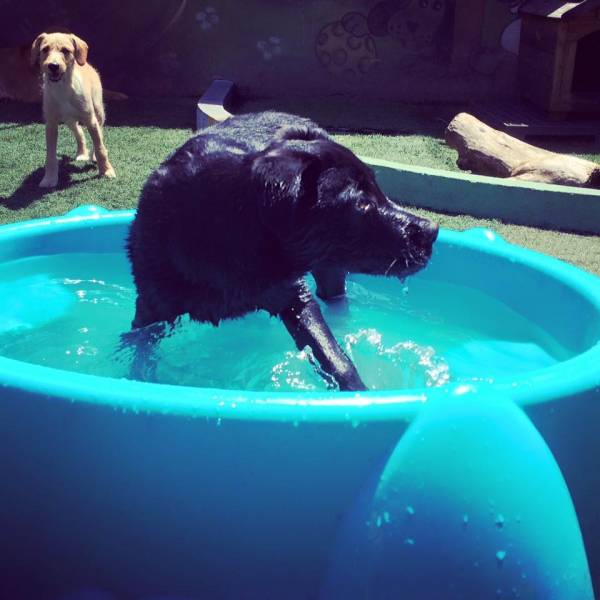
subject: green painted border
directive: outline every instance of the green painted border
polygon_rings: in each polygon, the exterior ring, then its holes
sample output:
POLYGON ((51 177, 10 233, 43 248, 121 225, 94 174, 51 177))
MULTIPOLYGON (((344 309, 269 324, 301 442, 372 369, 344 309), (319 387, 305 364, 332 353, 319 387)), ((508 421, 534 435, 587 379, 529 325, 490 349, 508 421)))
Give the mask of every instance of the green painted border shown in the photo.
POLYGON ((585 233, 600 234, 600 190, 527 182, 459 173, 409 165, 365 157, 360 158, 373 168, 382 189, 387 195, 407 205, 455 214, 466 214, 478 217, 497 219, 514 224, 585 233))

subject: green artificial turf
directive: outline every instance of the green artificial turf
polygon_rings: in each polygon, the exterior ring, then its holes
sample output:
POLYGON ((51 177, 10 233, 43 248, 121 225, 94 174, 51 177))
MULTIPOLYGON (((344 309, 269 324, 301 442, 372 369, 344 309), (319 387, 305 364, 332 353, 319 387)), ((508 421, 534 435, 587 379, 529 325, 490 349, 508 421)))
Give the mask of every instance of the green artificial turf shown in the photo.
MULTIPOLYGON (((191 135, 195 120, 195 99, 143 100, 133 99, 122 102, 113 102, 107 108, 106 144, 118 177, 113 180, 98 178, 94 164, 74 162, 75 144, 70 132, 64 127, 60 130, 58 151, 61 163, 58 189, 50 191, 42 190, 37 186, 43 175, 45 148, 40 106, 0 101, 0 224, 62 214, 81 204, 95 204, 111 209, 134 208, 146 178, 171 152, 191 135)), ((284 102, 262 101, 248 102, 237 109, 242 112, 267 109, 285 110, 310 116, 332 131, 336 139, 360 155, 435 168, 457 170, 455 152, 444 144, 442 131, 462 106, 408 106, 387 102, 365 102, 345 99, 291 99, 284 102)), ((490 227, 511 242, 561 258, 600 275, 600 238, 504 224, 497 221, 433 213, 415 209, 448 228, 490 227)), ((567 152, 600 162, 600 144, 596 142, 576 142, 550 141, 545 146, 556 151, 567 152)))
POLYGON ((117 178, 112 180, 98 177, 94 163, 74 162, 75 143, 71 132, 63 125, 59 131, 58 154, 60 162, 58 187, 51 191, 40 189, 37 185, 42 178, 45 155, 44 126, 41 122, 41 106, 12 103, 0 103, 0 219, 2 223, 62 214, 81 204, 98 204, 110 209, 135 207, 143 184, 150 173, 175 148, 188 138, 192 131, 193 111, 189 101, 185 104, 157 102, 131 103, 127 101, 108 106, 108 121, 104 136, 110 159, 117 173, 117 178))

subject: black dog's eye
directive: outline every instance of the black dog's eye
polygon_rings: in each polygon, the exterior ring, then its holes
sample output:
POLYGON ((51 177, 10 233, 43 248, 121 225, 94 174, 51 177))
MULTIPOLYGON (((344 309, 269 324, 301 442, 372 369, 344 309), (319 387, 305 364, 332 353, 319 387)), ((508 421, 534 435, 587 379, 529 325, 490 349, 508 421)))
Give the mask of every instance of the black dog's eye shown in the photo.
POLYGON ((70 54, 70 50, 67 48, 61 48, 61 52, 66 56, 70 54))
POLYGON ((376 204, 371 198, 367 197, 360 197, 357 202, 357 207, 361 212, 366 213, 376 210, 376 204))

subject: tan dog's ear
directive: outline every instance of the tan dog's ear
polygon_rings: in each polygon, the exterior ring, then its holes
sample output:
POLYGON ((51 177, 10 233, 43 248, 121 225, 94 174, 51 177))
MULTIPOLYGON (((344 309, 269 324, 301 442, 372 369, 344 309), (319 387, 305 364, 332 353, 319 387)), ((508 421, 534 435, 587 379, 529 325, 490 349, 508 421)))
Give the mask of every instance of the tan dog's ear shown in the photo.
POLYGON ((77 63, 81 66, 85 65, 87 61, 88 51, 88 44, 80 38, 75 35, 70 35, 74 45, 74 53, 77 63))
POLYGON ((30 62, 31 66, 39 65, 39 60, 40 46, 45 36, 45 33, 42 33, 36 38, 32 44, 30 54, 30 62))

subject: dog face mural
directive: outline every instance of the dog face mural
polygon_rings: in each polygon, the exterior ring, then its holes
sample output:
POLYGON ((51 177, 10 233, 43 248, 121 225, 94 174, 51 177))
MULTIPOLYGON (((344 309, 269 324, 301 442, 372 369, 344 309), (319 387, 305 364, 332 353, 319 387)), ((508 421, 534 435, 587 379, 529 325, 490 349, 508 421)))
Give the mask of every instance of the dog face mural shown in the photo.
POLYGON ((435 37, 442 23, 446 8, 446 0, 409 0, 400 2, 381 2, 374 7, 367 17, 369 31, 376 37, 390 36, 406 50, 416 53, 427 53, 433 49, 435 37))
POLYGON ((377 42, 377 38, 390 38, 407 54, 414 57, 434 55, 437 51, 436 38, 443 26, 444 20, 449 9, 448 0, 392 0, 377 3, 368 14, 357 12, 348 12, 339 20, 325 25, 318 33, 315 44, 315 53, 320 64, 333 75, 342 76, 349 81, 362 77, 385 59, 380 53, 377 42))

